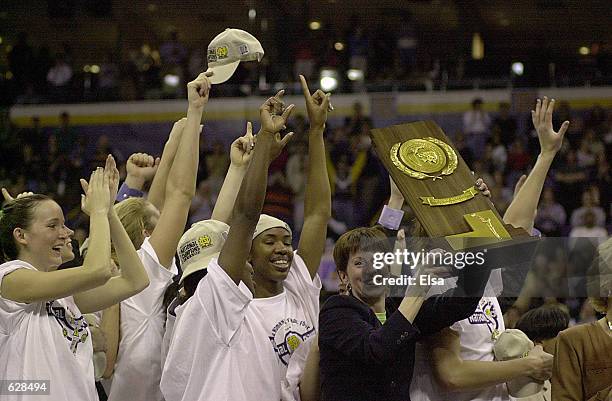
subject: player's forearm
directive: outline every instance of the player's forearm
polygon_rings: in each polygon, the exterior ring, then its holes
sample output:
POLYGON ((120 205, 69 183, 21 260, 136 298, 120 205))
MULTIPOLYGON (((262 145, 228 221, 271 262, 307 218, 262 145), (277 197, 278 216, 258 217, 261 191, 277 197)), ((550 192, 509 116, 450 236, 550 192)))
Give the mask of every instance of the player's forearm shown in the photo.
POLYGON ((271 134, 259 134, 257 143, 254 155, 248 168, 236 200, 235 214, 240 216, 256 224, 259 218, 264 203, 267 186, 268 170, 270 163, 270 154, 273 138, 271 134))
POLYGON ((171 133, 169 138, 164 147, 159 166, 151 184, 147 199, 157 207, 161 211, 164 205, 166 190, 166 184, 170 170, 173 164, 182 135, 183 131, 182 129, 175 133, 171 133))
POLYGON ((502 383, 527 374, 529 367, 526 360, 522 358, 508 361, 461 361, 459 365, 442 373, 438 372, 438 378, 443 385, 449 390, 453 391, 470 390, 489 387, 502 383))
POLYGON ((174 161, 170 170, 166 186, 166 200, 171 196, 183 196, 192 199, 195 195, 196 177, 199 160, 199 127, 203 109, 189 107, 187 114, 187 119, 182 137, 180 141, 174 161))
POLYGON ((532 228, 541 192, 547 175, 555 155, 553 152, 539 155, 532 171, 527 178, 524 184, 508 208, 503 218, 504 222, 512 225, 516 227, 521 227, 530 232, 532 228))
POLYGON ((230 165, 217 199, 212 214, 211 219, 217 220, 229 224, 240 187, 247 171, 248 166, 239 167, 232 165, 230 165))

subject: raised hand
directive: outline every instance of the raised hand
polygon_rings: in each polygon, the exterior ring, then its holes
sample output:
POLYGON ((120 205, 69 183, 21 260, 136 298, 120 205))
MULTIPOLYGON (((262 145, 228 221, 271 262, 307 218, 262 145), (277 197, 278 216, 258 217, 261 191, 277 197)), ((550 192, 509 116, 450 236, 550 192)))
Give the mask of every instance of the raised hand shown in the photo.
POLYGON ((552 375, 552 370, 553 366, 554 356, 543 351, 542 345, 536 345, 529 353, 525 358, 529 361, 530 370, 526 373, 534 379, 542 382, 549 379, 552 375))
POLYGON ((247 122, 247 126, 245 135, 234 140, 231 146, 230 150, 230 154, 231 164, 237 167, 244 167, 248 166, 253 154, 253 150, 255 142, 254 137, 252 131, 252 126, 251 122, 247 122))
POLYGON ((311 127, 316 128, 324 128, 327 118, 328 111, 330 110, 330 98, 331 94, 327 93, 327 94, 320 90, 320 89, 311 94, 304 76, 300 75, 300 79, 303 93, 306 103, 306 107, 311 127))
POLYGON ((119 184, 119 180, 120 176, 113 156, 109 154, 106 160, 106 164, 104 170, 105 178, 109 179, 108 180, 110 197, 110 202, 109 213, 113 210, 112 206, 114 203, 118 192, 119 184))
POLYGON ((285 108, 281 97, 284 95, 284 90, 280 90, 275 96, 268 99, 260 107, 260 118, 262 126, 261 131, 264 133, 275 134, 286 128, 286 124, 288 119, 295 107, 294 103, 285 108))
POLYGON ((79 180, 85 193, 86 194, 81 196, 81 207, 82 211, 90 216, 95 213, 101 213, 108 214, 111 205, 109 185, 109 178, 105 173, 103 167, 98 167, 91 175, 89 182, 83 179, 79 180))
POLYGON ((23 192, 19 194, 15 197, 12 197, 6 188, 3 187, 2 190, 2 194, 4 198, 5 201, 14 201, 15 199, 19 199, 23 197, 32 195, 35 193, 31 192, 23 192))
POLYGON ((203 109, 206 104, 207 104, 211 87, 211 84, 208 78, 213 75, 213 71, 208 72, 200 73, 196 79, 192 81, 187 84, 187 91, 189 107, 192 107, 198 109, 203 109))
POLYGON ((544 97, 544 100, 537 99, 535 111, 532 109, 532 121, 537 132, 540 144, 541 153, 551 153, 556 154, 560 149, 562 145, 564 136, 569 125, 569 121, 564 121, 561 126, 558 132, 553 131, 552 119, 553 109, 554 111, 555 100, 553 99, 549 101, 547 97, 544 97))
POLYGON ((489 189, 487 185, 482 178, 478 178, 475 183, 478 190, 485 196, 489 198, 491 197, 491 194, 489 189))
POLYGON ((136 178, 145 182, 151 181, 155 175, 159 166, 160 158, 155 158, 145 153, 134 153, 129 158, 126 164, 127 175, 136 178))

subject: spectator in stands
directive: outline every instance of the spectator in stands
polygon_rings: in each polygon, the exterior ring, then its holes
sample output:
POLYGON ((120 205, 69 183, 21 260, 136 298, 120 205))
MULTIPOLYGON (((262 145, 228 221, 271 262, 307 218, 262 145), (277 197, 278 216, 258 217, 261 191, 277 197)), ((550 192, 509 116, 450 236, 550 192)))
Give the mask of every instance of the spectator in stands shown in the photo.
POLYGON ((196 192, 190 206, 189 217, 187 224, 188 227, 199 221, 210 219, 212 214, 213 208, 216 201, 216 196, 213 198, 208 180, 203 180, 198 184, 196 192))
POLYGON ((584 185, 588 178, 587 172, 577 164, 576 153, 570 149, 565 156, 565 160, 557 170, 556 172, 555 179, 558 184, 558 197, 559 201, 564 207, 566 211, 570 213, 578 207, 578 201, 576 194, 582 193, 584 185))
POLYGON ((22 88, 26 87, 26 84, 32 82, 32 72, 35 67, 34 58, 34 53, 32 48, 28 42, 28 34, 22 31, 17 34, 17 41, 9 53, 8 56, 9 67, 15 79, 18 86, 22 88))
POLYGON ((304 199, 306 183, 307 159, 307 154, 308 150, 307 145, 304 141, 296 141, 289 145, 290 155, 287 162, 285 174, 286 180, 292 192, 293 206, 293 225, 296 236, 299 236, 304 217, 304 199))
POLYGON ((316 64, 315 57, 312 47, 312 44, 309 38, 310 33, 306 32, 297 43, 294 52, 295 57, 294 70, 294 77, 300 74, 305 75, 306 79, 310 79, 314 76, 316 64))
POLYGON ((502 141, 500 132, 498 129, 494 129, 491 141, 487 146, 487 152, 490 152, 490 156, 493 167, 496 170, 504 172, 506 168, 507 160, 507 154, 506 145, 502 141))
POLYGON ((293 219, 294 214, 293 207, 293 193, 291 188, 288 183, 283 170, 279 170, 269 175, 268 185, 262 213, 275 217, 286 222, 291 226, 294 224, 293 219))
POLYGON ((471 110, 467 111, 463 114, 463 132, 466 137, 466 144, 474 153, 478 153, 482 152, 488 136, 491 120, 487 112, 482 109, 483 101, 481 98, 477 98, 472 101, 471 110))
POLYGON ((593 214, 594 220, 594 225, 601 227, 605 227, 606 216, 605 211, 598 204, 594 198, 598 197, 597 191, 596 187, 590 187, 582 193, 582 206, 571 213, 570 223, 572 228, 585 225, 586 221, 585 215, 589 212, 593 214))
MULTIPOLYGON (((73 126, 71 126, 70 117, 69 113, 64 111, 60 115, 60 127, 53 132, 56 138, 59 152, 66 154, 70 154, 77 139, 79 135, 73 126)), ((107 152, 102 160, 103 164, 106 158, 107 152)), ((97 167, 101 165, 96 165, 97 167)))
POLYGON ((508 148, 514 141, 516 134, 517 127, 517 123, 516 119, 510 113, 510 104, 506 102, 500 102, 498 111, 500 112, 494 119, 491 126, 491 130, 494 132, 496 131, 500 133, 501 138, 501 142, 508 148))
POLYGON ((227 151, 225 149, 223 144, 220 140, 216 140, 212 145, 211 150, 205 154, 205 161, 208 175, 207 178, 211 187, 210 189, 215 193, 219 193, 222 184, 230 162, 230 158, 227 151))
POLYGON ((592 210, 588 210, 583 213, 582 218, 582 222, 578 225, 573 227, 569 235, 570 237, 574 238, 578 237, 598 238, 603 239, 607 238, 608 234, 607 230, 605 228, 596 225, 596 219, 595 214, 592 210))
POLYGON ((98 99, 102 101, 114 101, 119 100, 119 82, 120 68, 114 60, 115 58, 112 52, 108 52, 100 66, 100 72, 98 76, 98 99))
POLYGON ((579 167, 589 170, 593 169, 596 163, 596 159, 594 155, 591 150, 590 142, 585 138, 580 143, 580 145, 576 153, 577 163, 579 167))
POLYGON ((69 100, 69 91, 73 73, 72 67, 66 62, 66 57, 62 54, 58 54, 56 57, 54 66, 47 72, 47 81, 50 88, 49 95, 52 102, 57 103, 65 102, 69 100))
POLYGON ((418 39, 415 30, 414 22, 410 15, 407 14, 403 16, 403 21, 397 35, 396 48, 399 54, 399 63, 401 71, 401 76, 405 79, 415 72, 415 68, 417 63, 417 57, 418 39))
POLYGON ((535 226, 545 235, 551 237, 562 235, 564 226, 566 222, 567 216, 565 210, 562 205, 555 200, 554 192, 551 187, 546 187, 543 191, 542 199, 536 215, 535 226))
POLYGON ((345 126, 350 136, 353 137, 360 134, 362 131, 362 125, 367 121, 367 117, 363 115, 363 105, 359 102, 355 102, 353 105, 353 112, 351 116, 345 119, 345 126))
POLYGON ((28 128, 21 129, 18 135, 19 139, 23 144, 27 144, 31 146, 32 150, 40 155, 46 150, 46 143, 47 139, 45 134, 41 126, 40 117, 38 116, 33 116, 31 120, 32 122, 32 126, 28 128))
POLYGON ((468 166, 473 168, 474 154, 472 150, 468 147, 466 143, 465 136, 462 132, 458 132, 455 136, 454 144, 457 150, 468 166))
POLYGON ((168 35, 168 39, 160 46, 159 51, 161 57, 161 61, 168 66, 182 67, 186 61, 187 55, 187 50, 183 44, 179 40, 179 35, 176 29, 172 28, 168 35))

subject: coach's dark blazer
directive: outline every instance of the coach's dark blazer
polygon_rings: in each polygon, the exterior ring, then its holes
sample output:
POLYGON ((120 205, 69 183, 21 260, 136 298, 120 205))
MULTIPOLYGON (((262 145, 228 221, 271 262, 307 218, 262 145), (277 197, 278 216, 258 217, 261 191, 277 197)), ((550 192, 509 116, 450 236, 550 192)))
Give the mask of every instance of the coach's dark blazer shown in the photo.
POLYGON ((323 306, 319 318, 319 330, 321 401, 375 401, 410 400, 409 391, 414 365, 415 342, 423 338, 470 316, 475 310, 483 292, 472 297, 456 297, 459 288, 429 299, 424 302, 413 324, 408 321, 397 309, 402 299, 386 298, 387 322, 383 326, 370 307, 351 295, 336 295, 328 299, 323 306))

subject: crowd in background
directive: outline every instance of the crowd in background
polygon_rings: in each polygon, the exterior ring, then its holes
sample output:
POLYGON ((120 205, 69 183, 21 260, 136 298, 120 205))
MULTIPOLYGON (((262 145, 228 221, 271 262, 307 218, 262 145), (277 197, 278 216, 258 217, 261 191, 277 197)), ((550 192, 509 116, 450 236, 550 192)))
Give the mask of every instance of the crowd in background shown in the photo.
MULTIPOLYGON (((609 164, 612 145, 612 112, 597 106, 581 115, 571 110, 567 103, 561 101, 554 123, 567 120, 571 122, 564 146, 556 159, 544 189, 535 225, 547 236, 602 236, 611 225, 611 180, 609 164)), ((78 215, 79 192, 70 185, 92 168, 104 163, 106 153, 111 153, 121 162, 127 158, 119 143, 111 144, 108 137, 89 138, 79 134, 79 128, 70 124, 70 116, 65 113, 60 116, 61 125, 55 128, 41 126, 39 118, 33 118, 31 126, 22 128, 8 127, 2 134, 0 150, 4 156, 0 169, 0 183, 17 193, 27 190, 52 194, 64 205, 69 205, 68 218, 78 215), (88 142, 95 140, 95 151, 91 153, 88 142)), ((328 155, 328 169, 333 195, 333 217, 330 227, 330 236, 334 237, 351 228, 368 224, 376 215, 388 194, 386 171, 375 154, 368 134, 373 125, 371 119, 363 113, 361 104, 355 103, 353 113, 340 125, 328 125, 325 138, 328 155)), ((501 103, 497 114, 481 111, 481 101, 476 99, 471 110, 463 115, 463 131, 448 134, 466 162, 491 188, 493 202, 500 213, 504 212, 512 198, 513 189, 520 176, 528 173, 537 156, 538 138, 530 124, 525 132, 518 132, 518 119, 531 117, 511 114, 509 104, 501 103)), ((305 183, 306 144, 304 139, 305 122, 303 116, 297 116, 292 123, 296 138, 270 168, 269 187, 264 210, 287 221, 299 232, 303 217, 303 195, 305 183)), ((229 155, 222 142, 202 146, 197 195, 192 205, 190 222, 209 218, 229 164, 229 155)))
MULTIPOLYGON (((400 88, 407 90, 424 90, 452 88, 472 88, 471 80, 477 80, 482 88, 489 79, 494 87, 506 87, 510 83, 520 86, 566 86, 605 82, 611 74, 610 60, 602 43, 593 43, 590 56, 576 56, 574 60, 564 60, 554 77, 549 77, 534 65, 530 70, 534 76, 511 78, 510 65, 501 67, 499 62, 471 60, 462 49, 443 59, 431 54, 429 47, 421 46, 417 26, 411 18, 405 17, 404 22, 394 29, 386 29, 383 23, 364 26, 356 20, 345 33, 340 34, 324 29, 314 31, 304 28, 299 34, 300 40, 276 44, 283 53, 282 63, 241 64, 229 85, 214 89, 214 93, 226 96, 245 96, 272 92, 277 83, 287 84, 295 82, 296 71, 300 71, 309 80, 319 80, 322 69, 334 70, 338 85, 336 91, 355 92, 366 90, 382 91, 400 88), (561 66, 569 69, 562 72, 561 66)), ((0 51, 7 51, 6 58, 0 58, 0 71, 9 71, 6 75, 0 74, 0 85, 3 89, 2 102, 8 104, 33 104, 181 98, 184 94, 185 77, 194 76, 205 66, 205 51, 200 47, 187 45, 177 29, 173 28, 158 41, 143 42, 139 47, 108 49, 103 51, 95 63, 83 65, 68 42, 52 51, 47 44, 33 44, 25 32, 19 33, 11 46, 0 51)))

